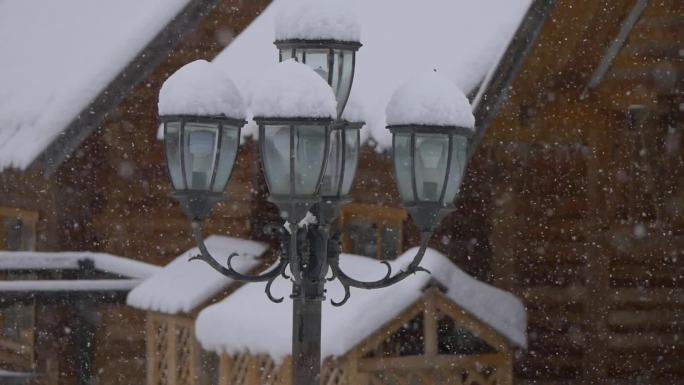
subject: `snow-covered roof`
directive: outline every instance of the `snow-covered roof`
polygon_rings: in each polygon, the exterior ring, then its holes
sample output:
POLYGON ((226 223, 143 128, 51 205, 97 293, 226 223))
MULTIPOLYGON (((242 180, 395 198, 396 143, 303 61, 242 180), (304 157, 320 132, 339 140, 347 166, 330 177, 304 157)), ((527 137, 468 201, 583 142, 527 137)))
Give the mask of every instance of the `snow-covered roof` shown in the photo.
MULTIPOLYGON (((170 314, 187 313, 202 303, 208 300, 230 285, 233 281, 217 272, 203 261, 188 261, 191 256, 199 255, 199 250, 195 247, 183 253, 156 273, 136 287, 129 294, 127 300, 128 305, 144 310, 161 312, 170 314)), ((205 240, 206 245, 212 255, 219 260, 223 260, 233 253, 240 254, 232 262, 233 267, 240 272, 247 272, 259 264, 257 257, 261 256, 266 250, 267 246, 259 242, 224 236, 212 235, 205 240)))
POLYGON ((23 279, 0 281, 0 292, 52 292, 56 291, 79 292, 106 291, 128 291, 140 283, 142 279, 149 277, 160 270, 160 267, 143 262, 103 253, 87 252, 52 252, 18 251, 0 251, 0 270, 5 271, 31 270, 35 271, 64 270, 76 270, 80 268, 82 262, 91 261, 95 270, 120 276, 120 278, 94 279, 23 279))
MULTIPOLYGON (((368 133, 380 149, 391 148, 391 136, 385 128, 385 109, 391 95, 400 84, 422 72, 435 69, 452 81, 467 94, 478 85, 493 66, 522 19, 530 0, 330 0, 342 3, 356 13, 361 27, 361 42, 363 46, 357 54, 356 70, 350 100, 364 106, 368 133)), ((278 60, 277 50, 273 44, 275 37, 275 20, 280 8, 293 2, 284 0, 275 0, 213 61, 228 72, 247 100, 251 98, 254 82, 264 75, 270 65, 278 60)), ((250 134, 254 130, 243 130, 250 134)))
POLYGON ((79 262, 86 260, 92 261, 96 270, 113 274, 128 278, 142 279, 147 278, 160 270, 160 267, 143 262, 103 253, 87 252, 47 252, 25 251, 0 251, 0 270, 52 270, 75 269, 79 269, 79 262))
POLYGON ((52 292, 57 291, 80 292, 103 291, 129 291, 142 282, 138 279, 94 279, 90 280, 85 279, 81 280, 27 280, 5 281, 0 281, 0 293, 16 291, 21 292, 52 292))
POLYGON ((113 1, 89 0, 32 1, 10 0, 0 2, 0 107, 0 170, 8 167, 27 168, 50 144, 107 86, 145 47, 190 0, 119 0, 113 1))
MULTIPOLYGON (((526 348, 526 311, 520 300, 513 295, 472 278, 457 267, 439 252, 428 249, 421 265, 431 271, 431 274, 420 273, 410 277, 391 287, 377 290, 352 290, 351 297, 347 303, 340 307, 333 307, 327 300, 323 306, 322 357, 343 355, 394 318, 423 295, 423 290, 433 278, 446 288, 446 296, 466 311, 488 325, 517 346, 526 348)), ((242 287, 224 300, 208 307, 199 313, 196 323, 196 335, 203 348, 212 351, 234 353, 246 351, 268 354, 278 361, 290 354, 291 336, 282 330, 290 330, 292 323, 289 280, 279 279, 273 285, 273 295, 286 297, 284 303, 276 304, 269 301, 264 294, 264 284, 249 284, 242 287)), ((358 279, 374 280, 383 276, 385 268, 374 259, 352 255, 341 255, 341 266, 348 274, 358 279)), ((413 258, 417 249, 413 248, 391 263, 394 271, 407 266, 413 258)), ((326 297, 340 300, 343 296, 343 291, 339 283, 329 283, 326 297)))

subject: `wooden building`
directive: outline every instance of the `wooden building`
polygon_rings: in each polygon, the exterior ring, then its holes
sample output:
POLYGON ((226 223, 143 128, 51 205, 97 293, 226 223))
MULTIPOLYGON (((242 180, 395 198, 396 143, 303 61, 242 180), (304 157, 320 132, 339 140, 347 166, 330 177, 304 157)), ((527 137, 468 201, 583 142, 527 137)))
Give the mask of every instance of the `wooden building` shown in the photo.
POLYGON ((684 8, 681 1, 593 1, 581 2, 558 0, 543 25, 537 42, 521 61, 520 73, 512 83, 510 97, 494 119, 477 154, 471 174, 486 173, 485 184, 490 192, 488 205, 489 238, 477 241, 488 245, 489 273, 493 283, 524 298, 529 312, 529 352, 515 370, 522 383, 621 383, 675 384, 684 381, 684 346, 681 341, 684 289, 684 269, 681 245, 683 191, 682 141, 684 89, 684 69, 682 55, 684 8))
MULTIPOLYGON (((189 258, 200 253, 196 247, 180 255, 129 293, 127 301, 128 305, 146 312, 146 384, 182 384, 209 385, 216 384, 215 373, 211 370, 214 359, 202 350, 195 337, 195 320, 199 312, 211 303, 221 300, 235 289, 236 283, 220 274, 201 261, 188 262, 189 258)), ((240 257, 235 260, 235 267, 241 271, 250 271, 264 263, 261 259, 267 255, 267 245, 257 242, 225 236, 209 236, 205 242, 209 251, 214 254, 224 256, 237 253, 240 257)))
MULTIPOLYGON (((78 1, 41 3, 7 2, 0 5, 0 59, 2 66, 0 101, 0 250, 48 252, 60 259, 64 252, 76 257, 82 251, 124 256, 160 265, 192 245, 186 221, 169 194, 161 147, 156 138, 156 99, 161 82, 174 70, 189 61, 213 56, 246 26, 267 1, 217 0, 179 0, 156 2, 118 1, 99 4, 78 1)), ((65 280, 85 281, 91 270, 70 266, 57 268, 34 266, 33 270, 0 269, 0 315, 9 335, 0 337, 0 383, 34 383, 54 385, 143 383, 145 375, 144 313, 124 305, 126 294, 135 284, 104 291, 96 288, 55 290, 65 280), (94 328, 97 350, 82 350, 73 335, 78 324, 94 328), (12 289, 26 280, 43 279, 38 288, 22 291, 12 289), (90 300, 86 318, 80 316, 80 296, 90 300), (22 311, 12 304, 21 299, 32 303, 22 311), (21 319, 26 328, 14 326, 21 319), (19 333, 20 344, 12 339, 19 333)), ((235 200, 222 206, 223 216, 212 220, 216 227, 248 236, 253 163, 242 165, 244 184, 231 187, 232 197, 243 196, 242 203, 235 200)), ((94 269, 96 279, 108 281, 119 276, 116 271, 94 269)), ((237 182, 242 172, 235 173, 237 182)))
MULTIPOLYGON (((466 272, 523 298, 529 315, 529 347, 514 363, 515 383, 545 384, 624 383, 675 384, 684 380, 683 312, 682 203, 682 39, 684 11, 679 0, 534 0, 501 59, 480 86, 469 87, 480 133, 470 150, 474 152, 455 213, 444 220, 431 244, 466 272)), ((160 84, 177 68, 194 59, 214 57, 259 14, 269 1, 224 0, 212 1, 177 1, 178 12, 159 22, 159 30, 146 32, 142 50, 131 53, 128 61, 113 70, 112 79, 75 110, 61 127, 53 120, 57 135, 29 159, 27 148, 7 139, 14 131, 29 132, 30 125, 19 127, 0 113, 0 244, 2 248, 39 251, 93 250, 164 264, 193 245, 186 220, 170 197, 161 146, 156 139, 156 101, 160 84)), ((398 203, 385 136, 375 129, 364 147, 353 193, 355 202, 346 208, 342 218, 345 251, 389 259, 417 241, 414 227, 398 203)), ((277 217, 275 209, 265 199, 254 143, 248 140, 242 147, 226 200, 215 209, 206 232, 261 240, 260 225, 277 217)), ((109 314, 119 314, 132 327, 142 330, 141 312, 117 308, 109 314)), ((110 383, 130 383, 129 378, 104 377, 110 383)), ((484 72, 471 75, 478 82, 490 64, 482 63, 484 72)), ((75 379, 62 376, 59 384, 75 384, 75 379)), ((24 137, 24 143, 43 138, 39 135, 24 137)), ((250 64, 249 53, 240 58, 250 64)), ((260 52, 256 42, 250 49, 260 52)))
MULTIPOLYGON (((329 284, 323 311, 322 354, 325 362, 321 383, 328 385, 431 384, 512 384, 512 364, 517 351, 526 346, 526 316, 522 303, 514 296, 474 279, 461 271, 443 255, 428 249, 424 262, 425 267, 435 273, 415 276, 392 287, 375 291, 353 290, 351 299, 342 307, 333 307, 328 300, 339 300, 344 294, 342 287, 333 283, 329 284)), ((272 303, 264 299, 264 284, 244 285, 222 301, 203 309, 198 315, 195 328, 197 337, 203 347, 220 355, 220 359, 214 369, 218 385, 291 384, 291 343, 292 307, 289 299, 282 303, 272 303)), ((343 268, 352 276, 369 279, 383 275, 383 267, 373 258, 342 254, 343 268)), ((418 249, 413 248, 389 263, 396 269, 406 267, 418 249)), ((273 295, 287 297, 291 290, 289 280, 282 279, 274 282, 273 295)), ((174 383, 159 375, 151 383, 160 384, 174 383)))
MULTIPOLYGON (((479 132, 471 147, 472 157, 456 211, 443 222, 431 243, 466 271, 524 298, 529 314, 529 351, 514 365, 517 383, 543 384, 626 383, 676 384, 684 380, 684 350, 681 343, 684 275, 679 237, 682 231, 682 124, 683 84, 682 51, 684 11, 680 0, 635 0, 539 1, 534 0, 497 67, 471 93, 479 132)), ((342 218, 346 251, 384 258, 415 243, 416 235, 409 218, 402 215, 392 177, 386 137, 374 130, 362 155, 353 192, 354 202, 345 208, 342 218)), ((235 46, 234 56, 250 56, 235 46)))
POLYGON ((144 341, 144 334, 140 328, 130 327, 141 322, 141 316, 123 306, 128 291, 158 271, 159 267, 142 262, 101 253, 81 252, 29 252, 0 251, 0 366, 0 383, 13 385, 73 383, 92 384, 105 374, 113 377, 97 383, 124 383, 118 372, 122 367, 130 371, 125 377, 125 381, 136 381, 140 376, 145 359, 137 354, 144 341))

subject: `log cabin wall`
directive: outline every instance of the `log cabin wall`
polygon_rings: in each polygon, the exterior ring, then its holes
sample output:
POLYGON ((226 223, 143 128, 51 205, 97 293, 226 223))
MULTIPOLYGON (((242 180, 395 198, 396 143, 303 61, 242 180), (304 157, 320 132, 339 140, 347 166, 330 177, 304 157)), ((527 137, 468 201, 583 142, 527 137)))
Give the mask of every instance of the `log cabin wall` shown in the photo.
POLYGON ((684 11, 681 1, 559 1, 512 88, 512 96, 488 132, 478 157, 489 156, 494 165, 490 174, 493 187, 490 220, 491 272, 495 284, 520 296, 528 305, 530 350, 516 366, 517 383, 551 384, 620 383, 674 384, 684 382, 684 346, 681 341, 684 288, 684 260, 682 256, 682 204, 684 196, 682 153, 682 38, 684 11), (601 81, 593 87, 586 87, 631 14, 639 6, 645 6, 601 81))

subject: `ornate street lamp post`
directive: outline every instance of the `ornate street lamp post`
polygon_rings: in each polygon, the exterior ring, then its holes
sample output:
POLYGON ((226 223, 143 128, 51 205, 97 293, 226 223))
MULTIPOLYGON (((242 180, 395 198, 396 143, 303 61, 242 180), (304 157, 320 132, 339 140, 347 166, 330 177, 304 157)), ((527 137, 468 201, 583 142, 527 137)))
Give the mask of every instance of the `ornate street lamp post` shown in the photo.
POLYGON ((452 210, 452 203, 459 190, 466 162, 466 146, 474 124, 467 99, 436 74, 414 80, 396 92, 387 108, 389 128, 393 135, 393 163, 403 205, 421 230, 421 245, 413 260, 405 270, 393 274, 388 263, 386 275, 377 281, 359 281, 347 275, 339 266, 339 242, 330 241, 330 225, 338 214, 340 206, 350 200, 349 194, 356 171, 360 144, 359 131, 363 124, 340 120, 351 89, 358 41, 348 39, 349 28, 342 28, 342 38, 323 33, 312 39, 310 30, 301 27, 311 15, 324 18, 342 18, 335 24, 351 26, 348 16, 336 12, 294 12, 294 19, 280 24, 300 26, 276 41, 283 62, 272 68, 252 95, 250 108, 259 127, 259 145, 263 169, 271 198, 287 222, 276 230, 281 236, 281 253, 278 263, 259 275, 245 274, 232 269, 230 255, 225 265, 212 256, 204 243, 201 226, 214 204, 221 200, 234 165, 246 108, 235 86, 208 62, 191 62, 169 78, 160 92, 159 113, 164 126, 167 164, 175 196, 190 219, 200 254, 192 259, 202 259, 220 273, 235 280, 249 282, 266 282, 266 293, 273 302, 281 302, 284 298, 275 298, 270 291, 274 280, 281 276, 292 281, 293 317, 293 385, 320 384, 321 304, 324 299, 326 281, 337 279, 346 291, 343 298, 330 300, 337 307, 350 299, 350 288, 372 289, 390 286, 423 269, 420 264, 433 230, 444 215, 452 210), (316 212, 318 223, 299 226, 308 211, 316 212))

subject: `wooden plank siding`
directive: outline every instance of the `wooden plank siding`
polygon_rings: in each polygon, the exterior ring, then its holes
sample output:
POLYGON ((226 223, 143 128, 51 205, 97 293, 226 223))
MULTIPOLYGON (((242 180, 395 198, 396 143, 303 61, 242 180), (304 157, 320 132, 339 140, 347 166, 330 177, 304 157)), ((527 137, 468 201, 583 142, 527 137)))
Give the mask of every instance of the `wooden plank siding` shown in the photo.
POLYGON ((529 350, 516 365, 517 383, 553 384, 624 383, 638 379, 652 384, 668 384, 684 382, 684 349, 681 342, 684 286, 683 233, 684 168, 682 146, 681 94, 682 90, 681 45, 684 14, 679 1, 650 1, 600 85, 583 100, 578 95, 633 2, 559 2, 514 86, 512 96, 487 134, 481 153, 490 155, 495 163, 493 200, 496 209, 490 211, 493 283, 519 295, 527 305, 529 320, 529 350), (570 26, 571 21, 582 25, 570 26))

